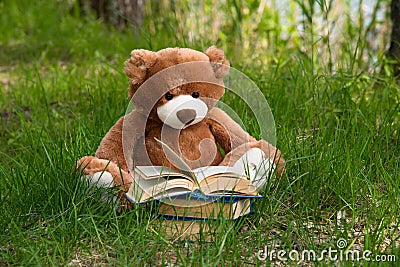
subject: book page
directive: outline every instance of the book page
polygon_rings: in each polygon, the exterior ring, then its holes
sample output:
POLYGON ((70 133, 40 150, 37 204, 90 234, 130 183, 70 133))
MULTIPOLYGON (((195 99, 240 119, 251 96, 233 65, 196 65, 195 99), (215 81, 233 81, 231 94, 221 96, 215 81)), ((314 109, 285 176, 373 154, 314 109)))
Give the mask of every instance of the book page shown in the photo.
POLYGON ((161 166, 135 166, 135 169, 145 176, 142 178, 153 178, 161 176, 175 175, 173 176, 181 175, 181 173, 175 171, 169 168, 161 166))
POLYGON ((180 194, 191 192, 193 189, 193 182, 187 179, 183 178, 179 178, 172 180, 167 180, 161 177, 154 179, 145 179, 141 177, 137 177, 134 181, 135 186, 134 190, 130 190, 129 195, 133 200, 137 201, 139 198, 142 201, 152 198, 159 198, 165 196, 182 195, 180 194), (144 195, 144 198, 138 194, 144 195))
POLYGON ((253 196, 258 195, 256 188, 251 184, 250 180, 244 179, 240 177, 233 177, 228 175, 218 175, 210 176, 203 180, 201 184, 201 189, 206 195, 213 194, 218 194, 223 193, 231 195, 235 193, 245 194, 246 195, 253 196))
POLYGON ((194 169, 193 172, 195 175, 199 183, 207 177, 214 175, 223 174, 234 174, 233 177, 239 176, 240 178, 246 174, 238 168, 237 167, 223 166, 205 166, 207 167, 202 167, 194 169))
POLYGON ((142 190, 147 192, 150 195, 152 195, 150 191, 155 187, 158 185, 160 185, 165 184, 165 183, 167 180, 161 177, 157 179, 147 179, 137 178, 135 179, 136 183, 140 186, 142 190))
POLYGON ((175 202, 171 204, 162 203, 159 208, 158 214, 168 218, 172 218, 180 220, 199 220, 197 219, 215 220, 221 218, 232 220, 250 213, 251 211, 251 199, 241 199, 231 202, 222 202, 218 200, 214 202, 197 202, 197 205, 186 205, 189 203, 181 202, 175 202))
POLYGON ((196 182, 196 177, 193 173, 191 169, 177 153, 171 149, 168 145, 156 138, 154 138, 162 147, 164 151, 167 156, 167 159, 178 168, 180 169, 182 173, 192 178, 193 178, 193 182, 196 182))

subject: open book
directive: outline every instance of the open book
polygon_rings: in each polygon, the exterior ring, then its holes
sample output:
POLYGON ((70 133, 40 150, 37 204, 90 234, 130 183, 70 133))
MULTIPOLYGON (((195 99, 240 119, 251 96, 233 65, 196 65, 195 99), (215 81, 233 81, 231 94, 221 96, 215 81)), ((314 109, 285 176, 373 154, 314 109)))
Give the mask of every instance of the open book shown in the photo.
POLYGON ((162 146, 170 161, 181 170, 179 172, 162 166, 136 166, 133 172, 134 180, 129 190, 125 195, 127 199, 133 203, 140 203, 149 201, 155 199, 166 199, 193 193, 194 192, 207 196, 224 196, 229 195, 254 196, 259 196, 255 187, 244 173, 233 167, 223 166, 210 166, 198 168, 193 170, 167 145, 161 141, 157 140, 162 146))

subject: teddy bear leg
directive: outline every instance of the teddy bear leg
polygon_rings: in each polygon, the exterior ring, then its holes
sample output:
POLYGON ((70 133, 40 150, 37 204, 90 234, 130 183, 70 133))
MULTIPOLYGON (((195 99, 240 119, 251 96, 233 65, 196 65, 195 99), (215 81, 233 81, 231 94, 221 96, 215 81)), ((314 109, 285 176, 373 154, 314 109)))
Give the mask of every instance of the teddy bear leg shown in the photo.
POLYGON ((224 166, 231 166, 236 168, 238 173, 243 173, 249 176, 252 183, 256 186, 258 190, 262 189, 273 175, 276 165, 273 160, 262 146, 260 142, 256 141, 243 144, 234 149, 227 154, 224 159, 219 165, 224 166))
POLYGON ((248 175, 254 186, 259 190, 263 189, 268 181, 272 176, 276 167, 273 161, 266 157, 264 152, 259 148, 251 148, 241 156, 236 162, 233 166, 235 168, 239 171, 248 175))
POLYGON ((102 172, 97 172, 92 175, 86 175, 85 177, 90 184, 94 185, 99 188, 111 188, 115 186, 113 176, 107 171, 100 171, 102 172))
POLYGON ((116 195, 109 192, 105 189, 110 189, 115 188, 114 181, 114 179, 111 173, 107 171, 100 171, 102 172, 97 172, 92 175, 85 175, 84 177, 88 183, 89 187, 94 188, 102 189, 106 191, 101 193, 101 201, 105 203, 117 203, 118 199, 116 195))

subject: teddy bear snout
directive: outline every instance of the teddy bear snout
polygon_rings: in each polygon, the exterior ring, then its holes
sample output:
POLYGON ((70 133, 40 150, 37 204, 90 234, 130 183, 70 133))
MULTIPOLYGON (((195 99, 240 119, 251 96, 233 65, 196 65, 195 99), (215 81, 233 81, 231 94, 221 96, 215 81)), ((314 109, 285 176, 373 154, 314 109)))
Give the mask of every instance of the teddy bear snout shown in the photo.
POLYGON ((187 125, 191 123, 195 120, 197 114, 195 110, 193 109, 183 109, 179 111, 178 110, 177 115, 178 119, 185 125, 187 125))

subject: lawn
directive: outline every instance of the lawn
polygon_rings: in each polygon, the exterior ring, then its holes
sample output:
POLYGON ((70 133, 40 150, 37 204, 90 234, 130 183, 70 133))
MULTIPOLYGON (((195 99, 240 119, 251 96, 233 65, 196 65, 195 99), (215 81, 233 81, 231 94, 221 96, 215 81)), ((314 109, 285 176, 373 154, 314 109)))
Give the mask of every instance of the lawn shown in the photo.
MULTIPOLYGON (((317 46, 327 47, 330 43, 314 37, 312 29, 303 28, 311 39, 299 38, 284 42, 277 37, 265 50, 252 51, 248 44, 233 41, 233 37, 247 38, 245 27, 237 28, 240 23, 247 26, 246 15, 239 16, 238 9, 232 29, 226 29, 217 41, 204 38, 199 42, 187 40, 181 30, 173 32, 173 22, 163 30, 155 29, 151 21, 146 23, 142 32, 137 36, 129 30, 118 30, 91 16, 81 16, 68 1, 0 1, 0 175, 0 266, 34 266, 38 265, 103 266, 204 265, 209 266, 289 264, 295 265, 297 261, 283 262, 274 255, 273 261, 258 259, 257 252, 263 249, 293 251, 338 249, 338 239, 347 243, 343 250, 371 251, 372 255, 395 255, 400 262, 400 137, 400 84, 385 66, 384 49, 374 56, 376 63, 368 65, 373 49, 361 40, 353 47, 350 39, 331 61, 321 56, 317 46), (128 80, 123 72, 123 64, 132 49, 141 48, 156 50, 166 47, 183 46, 203 50, 215 42, 224 49, 233 66, 253 79, 267 99, 275 119, 277 144, 286 160, 286 171, 281 179, 272 181, 263 193, 266 197, 255 204, 255 213, 234 223, 221 221, 221 230, 215 232, 215 242, 189 242, 170 240, 157 231, 157 219, 152 206, 120 211, 118 206, 101 202, 102 191, 90 190, 73 170, 75 161, 85 155, 93 155, 101 139, 112 125, 124 114, 129 101, 127 97, 128 80), (353 51, 366 50, 367 59, 353 51)), ((222 100, 237 112, 250 133, 259 138, 260 131, 251 116, 235 97, 228 95, 222 100)), ((335 264, 354 265, 377 265, 377 262, 343 260, 335 264)), ((330 266, 333 262, 326 257, 318 264, 330 266)), ((347 28, 349 36, 359 30, 347 28)), ((307 260, 303 264, 317 263, 307 260)))

